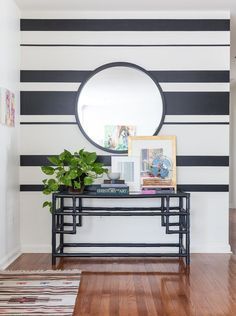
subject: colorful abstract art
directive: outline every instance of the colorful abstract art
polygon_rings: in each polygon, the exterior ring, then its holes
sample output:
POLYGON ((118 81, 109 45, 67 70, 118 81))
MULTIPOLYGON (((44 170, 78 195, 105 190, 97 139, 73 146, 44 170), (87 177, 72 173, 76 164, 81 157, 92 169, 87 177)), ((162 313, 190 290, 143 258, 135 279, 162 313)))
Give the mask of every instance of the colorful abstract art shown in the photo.
POLYGON ((136 131, 136 130, 135 126, 119 125, 106 125, 104 128, 104 147, 109 149, 116 150, 128 150, 128 137, 130 136, 134 136, 136 131))
POLYGON ((15 94, 9 90, 4 88, 0 88, 0 123, 4 125, 6 125, 10 127, 14 127, 15 125, 15 94))

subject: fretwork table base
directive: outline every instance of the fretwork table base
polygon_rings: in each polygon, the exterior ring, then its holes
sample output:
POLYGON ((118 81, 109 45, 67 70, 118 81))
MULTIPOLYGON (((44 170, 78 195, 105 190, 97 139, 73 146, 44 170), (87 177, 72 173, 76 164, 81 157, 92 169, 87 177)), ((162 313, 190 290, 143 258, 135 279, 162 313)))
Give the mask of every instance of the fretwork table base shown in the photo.
POLYGON ((52 197, 52 264, 55 265, 57 257, 146 257, 174 257, 185 258, 187 266, 190 264, 190 194, 181 192, 174 193, 142 194, 136 194, 108 196, 99 195, 90 192, 82 194, 54 193, 52 197), (174 243, 72 243, 64 242, 64 236, 68 234, 76 234, 79 229, 82 225, 84 216, 161 216, 161 224, 165 229, 166 234, 178 234, 178 242, 174 243), (121 207, 117 206, 111 207, 97 207, 83 206, 84 199, 112 199, 117 201, 113 205, 119 205, 119 200, 124 199, 152 199, 160 200, 159 206, 153 207, 135 207, 137 206, 121 207), (141 248, 152 247, 159 248, 164 247, 177 248, 177 252, 167 252, 133 253, 129 252, 125 253, 121 252, 114 253, 106 252, 93 253, 71 252, 66 252, 66 248, 74 248, 79 248, 100 247, 104 248, 109 247, 137 247, 141 248), (172 205, 171 201, 175 201, 174 206, 172 205))

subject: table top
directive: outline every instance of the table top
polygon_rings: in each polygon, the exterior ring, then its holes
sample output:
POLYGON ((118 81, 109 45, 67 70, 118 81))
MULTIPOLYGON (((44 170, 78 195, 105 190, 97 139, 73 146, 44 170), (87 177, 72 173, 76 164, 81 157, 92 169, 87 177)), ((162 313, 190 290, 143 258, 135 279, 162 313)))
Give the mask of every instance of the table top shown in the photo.
POLYGON ((122 199, 143 198, 150 198, 171 197, 190 197, 190 193, 178 191, 176 192, 163 192, 165 193, 160 192, 154 194, 152 193, 146 194, 148 193, 136 192, 131 192, 128 194, 124 194, 120 195, 116 194, 112 195, 113 194, 97 194, 96 192, 90 191, 85 191, 82 193, 73 193, 63 192, 53 193, 53 196, 58 197, 68 198, 72 197, 81 198, 90 198, 117 199, 122 199))

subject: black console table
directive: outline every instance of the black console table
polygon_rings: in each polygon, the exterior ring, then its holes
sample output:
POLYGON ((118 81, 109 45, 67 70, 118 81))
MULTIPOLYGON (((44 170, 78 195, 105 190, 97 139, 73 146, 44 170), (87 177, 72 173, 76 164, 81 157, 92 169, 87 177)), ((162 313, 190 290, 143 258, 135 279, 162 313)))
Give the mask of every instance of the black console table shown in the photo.
POLYGON ((52 194, 52 264, 56 264, 56 257, 181 257, 185 258, 187 266, 190 262, 190 194, 181 192, 173 193, 141 194, 117 195, 113 196, 109 195, 98 195, 95 193, 89 192, 82 194, 56 193, 52 194), (66 234, 76 234, 79 229, 82 225, 82 216, 161 216, 161 225, 165 227, 166 234, 178 234, 178 242, 174 243, 68 243, 63 241, 66 234), (68 247, 104 247, 138 247, 142 248, 149 247, 164 247, 177 248, 177 252, 162 253, 164 252, 152 253, 112 253, 106 252, 100 253, 65 252, 68 247), (124 207, 119 207, 119 200, 123 199, 154 199, 160 202, 157 207, 138 207, 134 206, 124 207), (88 207, 83 206, 83 202, 88 199, 109 199, 117 200, 114 207, 88 207))

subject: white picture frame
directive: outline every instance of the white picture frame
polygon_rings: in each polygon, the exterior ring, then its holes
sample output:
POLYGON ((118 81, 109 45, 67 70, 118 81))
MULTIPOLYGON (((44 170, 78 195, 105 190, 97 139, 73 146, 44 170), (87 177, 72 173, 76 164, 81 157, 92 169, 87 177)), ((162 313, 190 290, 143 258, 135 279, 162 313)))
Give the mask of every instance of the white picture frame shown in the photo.
POLYGON ((135 156, 122 156, 118 155, 120 156, 112 156, 111 161, 111 171, 114 172, 120 172, 120 179, 125 180, 125 182, 129 187, 130 192, 133 192, 140 191, 140 158, 135 156))
MULTIPOLYGON (((139 157, 140 171, 139 177, 140 179, 140 185, 144 188, 172 188, 176 191, 177 187, 176 172, 176 136, 130 136, 129 139, 128 151, 128 155, 132 157, 132 156, 139 157), (159 150, 163 151, 162 152, 161 156, 167 158, 171 162, 171 166, 167 177, 163 178, 159 175, 144 175, 147 173, 151 173, 144 170, 143 164, 147 162, 143 157, 143 153, 149 152, 154 152, 159 150)), ((155 165, 155 167, 159 173, 159 166, 157 169, 155 165)))

